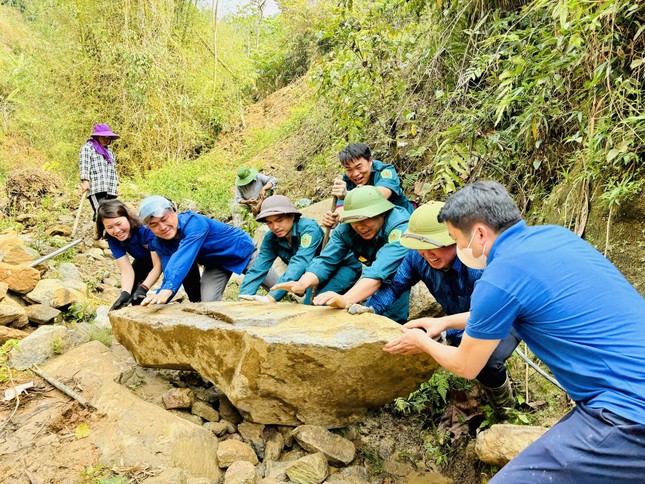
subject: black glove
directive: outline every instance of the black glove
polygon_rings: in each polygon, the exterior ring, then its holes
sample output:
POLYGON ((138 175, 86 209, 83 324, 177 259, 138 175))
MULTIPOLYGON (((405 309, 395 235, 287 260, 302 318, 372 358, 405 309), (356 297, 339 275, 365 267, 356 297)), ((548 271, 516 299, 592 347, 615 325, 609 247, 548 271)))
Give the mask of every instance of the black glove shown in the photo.
POLYGON ((148 287, 141 283, 135 291, 132 296, 131 303, 133 305, 140 305, 142 301, 146 298, 148 290, 148 287))
POLYGON ((131 297, 130 293, 126 291, 122 291, 120 295, 110 309, 110 311, 115 310, 117 310, 128 304, 129 304, 131 297))

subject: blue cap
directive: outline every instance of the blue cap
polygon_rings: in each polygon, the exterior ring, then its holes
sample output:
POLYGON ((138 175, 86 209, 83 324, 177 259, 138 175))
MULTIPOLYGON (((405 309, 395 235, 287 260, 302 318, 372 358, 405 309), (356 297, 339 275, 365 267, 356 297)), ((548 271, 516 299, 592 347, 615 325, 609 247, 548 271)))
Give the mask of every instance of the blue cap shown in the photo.
POLYGON ((163 196, 154 195, 146 198, 141 202, 139 213, 139 217, 143 223, 147 223, 147 219, 151 217, 162 217, 167 210, 175 211, 175 208, 171 201, 163 196))

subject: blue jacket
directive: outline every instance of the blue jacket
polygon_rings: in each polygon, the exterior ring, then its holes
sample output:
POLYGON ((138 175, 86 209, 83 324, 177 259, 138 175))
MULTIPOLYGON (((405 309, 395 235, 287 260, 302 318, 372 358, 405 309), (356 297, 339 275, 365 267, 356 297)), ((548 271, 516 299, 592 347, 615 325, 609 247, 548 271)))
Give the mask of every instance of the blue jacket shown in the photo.
MULTIPOLYGON (((383 314, 403 294, 420 281, 424 283, 432 295, 442 307, 447 315, 462 313, 470 310, 470 299, 475 283, 481 276, 484 271, 468 268, 456 256, 448 270, 433 269, 423 257, 415 250, 410 250, 397 270, 390 284, 381 286, 377 292, 370 298, 370 304, 377 314, 383 314)), ((448 336, 460 337, 464 330, 451 329, 447 331, 448 336)))
MULTIPOLYGON (((380 186, 390 189, 393 192, 389 199, 393 204, 403 208, 410 214, 414 211, 414 207, 405 195, 402 189, 398 175, 393 164, 387 164, 377 160, 373 160, 370 179, 367 185, 380 186)), ((346 183, 348 191, 357 187, 346 175, 343 175, 343 179, 346 183)), ((341 200, 336 206, 342 206, 345 202, 341 200)))
POLYGON ((136 230, 131 231, 130 238, 122 242, 110 236, 107 237, 108 245, 114 258, 119 259, 127 254, 131 255, 135 259, 150 259, 150 244, 155 237, 151 230, 146 226, 141 226, 136 230))
POLYGON ((151 244, 161 259, 164 276, 163 283, 160 290, 169 289, 176 293, 194 262, 198 263, 207 267, 218 267, 240 275, 245 269, 254 251, 254 245, 250 236, 240 229, 190 211, 178 213, 178 229, 177 236, 171 240, 167 240, 155 237, 151 244))
POLYGON ((316 257, 308 267, 306 272, 313 272, 321 281, 328 280, 330 275, 348 254, 353 254, 354 258, 366 266, 361 277, 380 280, 389 283, 397 268, 405 256, 408 250, 400 244, 399 240, 402 233, 408 228, 409 213, 401 207, 396 206, 386 214, 384 223, 378 234, 372 240, 364 240, 348 223, 339 225, 332 233, 329 243, 317 258, 316 257))

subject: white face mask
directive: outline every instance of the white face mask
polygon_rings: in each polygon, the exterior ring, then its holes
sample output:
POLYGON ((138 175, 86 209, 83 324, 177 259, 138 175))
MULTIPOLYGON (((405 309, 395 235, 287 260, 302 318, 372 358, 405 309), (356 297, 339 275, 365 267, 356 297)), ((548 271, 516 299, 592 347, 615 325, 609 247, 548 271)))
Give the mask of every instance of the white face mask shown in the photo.
POLYGON ((457 246, 457 256, 463 264, 470 268, 475 269, 484 269, 487 264, 487 255, 485 254, 486 244, 484 246, 482 253, 479 257, 473 257, 473 249, 470 247, 477 231, 475 231, 472 236, 468 245, 466 249, 461 249, 457 246))

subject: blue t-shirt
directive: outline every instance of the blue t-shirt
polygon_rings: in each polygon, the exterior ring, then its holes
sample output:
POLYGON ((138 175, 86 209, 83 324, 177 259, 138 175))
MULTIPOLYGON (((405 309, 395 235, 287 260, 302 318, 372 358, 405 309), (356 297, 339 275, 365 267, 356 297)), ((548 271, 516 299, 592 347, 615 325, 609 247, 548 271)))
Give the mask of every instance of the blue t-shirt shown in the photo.
POLYGON ((408 250, 400 244, 399 238, 408 227, 409 213, 400 207, 395 206, 386 214, 384 223, 377 235, 372 240, 365 240, 347 223, 339 225, 332 233, 329 242, 318 257, 309 264, 307 271, 315 274, 320 281, 327 281, 338 265, 344 263, 348 254, 352 254, 358 261, 366 266, 361 277, 374 279, 389 283, 397 268, 405 256, 408 250))
POLYGON ((549 368, 574 401, 583 403, 592 408, 604 408, 622 417, 645 425, 645 300, 613 265, 589 244, 565 228, 557 226, 528 227, 522 220, 499 235, 488 256, 488 264, 472 295, 471 315, 465 330, 469 336, 480 339, 503 339, 513 327, 530 348, 549 368))
MULTIPOLYGON (((459 314, 470 310, 471 298, 475 283, 481 276, 483 271, 467 268, 456 256, 447 270, 434 269, 416 250, 409 250, 394 276, 391 283, 382 285, 376 293, 370 298, 370 304, 374 309, 376 314, 384 314, 402 294, 410 290, 412 286, 422 281, 447 315, 459 314)), ((451 329, 446 332, 448 336, 460 337, 464 330, 451 329)))
POLYGON ((147 226, 140 226, 137 230, 131 231, 130 238, 122 242, 110 236, 107 238, 108 244, 114 258, 119 259, 127 254, 131 256, 135 259, 150 259, 150 243, 156 237, 147 226))
POLYGON ((194 262, 209 267, 217 267, 238 274, 242 273, 250 260, 254 249, 254 245, 250 236, 240 229, 193 212, 189 211, 178 214, 178 231, 175 239, 167 240, 155 237, 151 243, 151 247, 160 257, 162 264, 164 279, 159 291, 168 289, 176 293, 194 262))
MULTIPOLYGON (((390 189, 392 193, 389 199, 394 205, 404 208, 410 214, 414 211, 414 207, 405 195, 401 186, 399 178, 395 168, 393 164, 387 164, 377 160, 373 160, 370 178, 367 185, 376 186, 381 186, 390 189)), ((346 183, 348 192, 358 186, 348 178, 347 175, 343 175, 343 179, 346 183)), ((345 202, 340 199, 336 206, 342 206, 345 202)))

